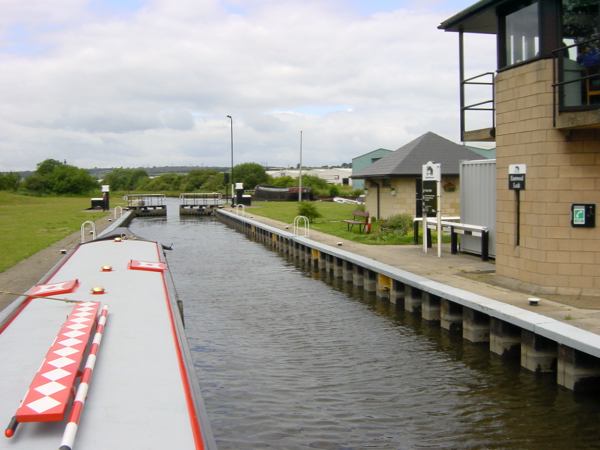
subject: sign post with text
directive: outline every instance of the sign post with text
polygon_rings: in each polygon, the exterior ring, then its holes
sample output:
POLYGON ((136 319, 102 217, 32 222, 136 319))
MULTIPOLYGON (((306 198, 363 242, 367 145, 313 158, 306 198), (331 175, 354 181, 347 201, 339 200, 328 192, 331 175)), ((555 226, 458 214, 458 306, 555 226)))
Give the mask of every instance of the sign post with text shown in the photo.
POLYGON ((430 161, 422 166, 422 173, 423 225, 423 248, 425 253, 427 253, 428 242, 427 241, 427 217, 437 217, 437 233, 438 257, 441 257, 441 197, 441 165, 430 161))
POLYGON ((526 180, 526 164, 509 164, 508 173, 509 190, 514 190, 516 194, 516 219, 515 242, 516 247, 520 245, 520 191, 525 190, 526 180))

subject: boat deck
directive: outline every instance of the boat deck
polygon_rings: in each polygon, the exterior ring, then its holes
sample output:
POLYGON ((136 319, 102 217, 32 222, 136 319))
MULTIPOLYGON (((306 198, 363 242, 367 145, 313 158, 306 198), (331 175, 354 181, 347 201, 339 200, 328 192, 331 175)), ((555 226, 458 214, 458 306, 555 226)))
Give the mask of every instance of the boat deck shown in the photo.
MULTIPOLYGON (((204 416, 193 369, 189 361, 187 345, 174 303, 170 297, 166 272, 129 269, 130 260, 162 262, 160 247, 157 243, 138 240, 124 240, 120 242, 111 239, 81 244, 47 280, 46 284, 78 279, 80 283, 74 292, 52 296, 77 301, 96 301, 109 307, 108 319, 74 446, 83 449, 153 449, 158 448, 189 449, 212 448, 214 444, 209 428, 200 424, 204 416), (98 295, 91 294, 94 287, 103 287, 106 293, 98 295), (109 264, 113 270, 105 272, 100 269, 109 264)), ((73 308, 73 303, 44 298, 30 299, 23 297, 15 301, 26 306, 11 320, 6 321, 9 307, 0 318, 0 400, 0 421, 5 429, 17 409, 58 331, 73 308)), ((67 422, 66 418, 61 422, 20 423, 13 438, 0 437, 0 449, 39 449, 58 448, 67 422)))

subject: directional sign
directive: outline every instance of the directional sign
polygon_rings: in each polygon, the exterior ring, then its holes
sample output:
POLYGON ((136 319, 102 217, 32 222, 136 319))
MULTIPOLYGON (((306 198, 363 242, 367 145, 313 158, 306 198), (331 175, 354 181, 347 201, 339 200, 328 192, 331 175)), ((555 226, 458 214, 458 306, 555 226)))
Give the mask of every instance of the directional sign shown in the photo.
POLYGON ((525 190, 526 180, 526 175, 524 174, 509 174, 509 189, 512 190, 525 190))
POLYGON ((427 217, 436 217, 438 208, 437 201, 437 181, 423 181, 422 193, 423 205, 423 210, 427 217))
POLYGON ((526 180, 526 164, 510 164, 508 170, 508 179, 509 183, 508 188, 511 190, 525 190, 526 180))

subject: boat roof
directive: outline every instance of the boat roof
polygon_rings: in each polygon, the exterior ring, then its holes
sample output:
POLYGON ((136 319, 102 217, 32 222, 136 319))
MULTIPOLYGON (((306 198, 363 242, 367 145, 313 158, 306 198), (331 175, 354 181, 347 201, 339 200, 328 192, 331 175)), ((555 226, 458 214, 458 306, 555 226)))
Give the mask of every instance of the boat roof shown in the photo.
MULTIPOLYGON (((214 448, 214 442, 207 423, 203 423, 205 416, 180 319, 169 291, 169 282, 163 270, 130 270, 131 261, 164 263, 159 244, 150 241, 127 239, 97 240, 78 246, 43 283, 48 284, 78 279, 78 287, 72 292, 51 296, 73 301, 98 302, 109 307, 108 319, 76 438, 75 447, 90 450, 116 448, 163 448, 186 449, 214 448), (98 295, 91 292, 96 287, 103 287, 106 293, 98 295), (102 266, 111 266, 112 270, 103 272, 102 266)), ((0 400, 0 416, 6 425, 17 409, 48 350, 74 306, 73 302, 23 296, 8 308, 16 314, 11 320, 4 311, 0 318, 0 400)), ((25 449, 30 450, 58 448, 67 420, 61 422, 21 423, 12 439, 0 438, 0 449, 25 449)))

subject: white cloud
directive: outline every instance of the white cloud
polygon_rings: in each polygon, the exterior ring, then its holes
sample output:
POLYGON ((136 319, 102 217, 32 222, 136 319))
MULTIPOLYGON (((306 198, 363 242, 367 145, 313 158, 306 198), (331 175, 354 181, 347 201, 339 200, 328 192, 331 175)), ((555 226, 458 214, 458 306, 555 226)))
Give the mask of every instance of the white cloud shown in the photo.
MULTIPOLYGON (((0 49, 0 86, 3 93, 0 105, 0 170, 33 169, 38 161, 51 157, 84 167, 180 164, 229 165, 229 113, 234 117, 234 153, 236 162, 252 161, 286 165, 297 163, 300 129, 304 130, 304 162, 313 165, 347 162, 357 155, 379 147, 396 148, 428 130, 456 140, 458 136, 458 49, 456 36, 437 30, 437 25, 455 11, 437 12, 405 9, 368 15, 352 14, 335 2, 230 2, 225 6, 214 0, 165 1, 157 0, 124 17, 94 16, 77 0, 64 0, 63 13, 49 12, 45 2, 9 2, 11 14, 0 23, 0 31, 28 15, 38 28, 33 37, 47 48, 44 52, 32 55, 0 49)), ((478 39, 468 49, 470 57, 482 63, 472 67, 475 74, 494 68, 493 46, 478 39)))

